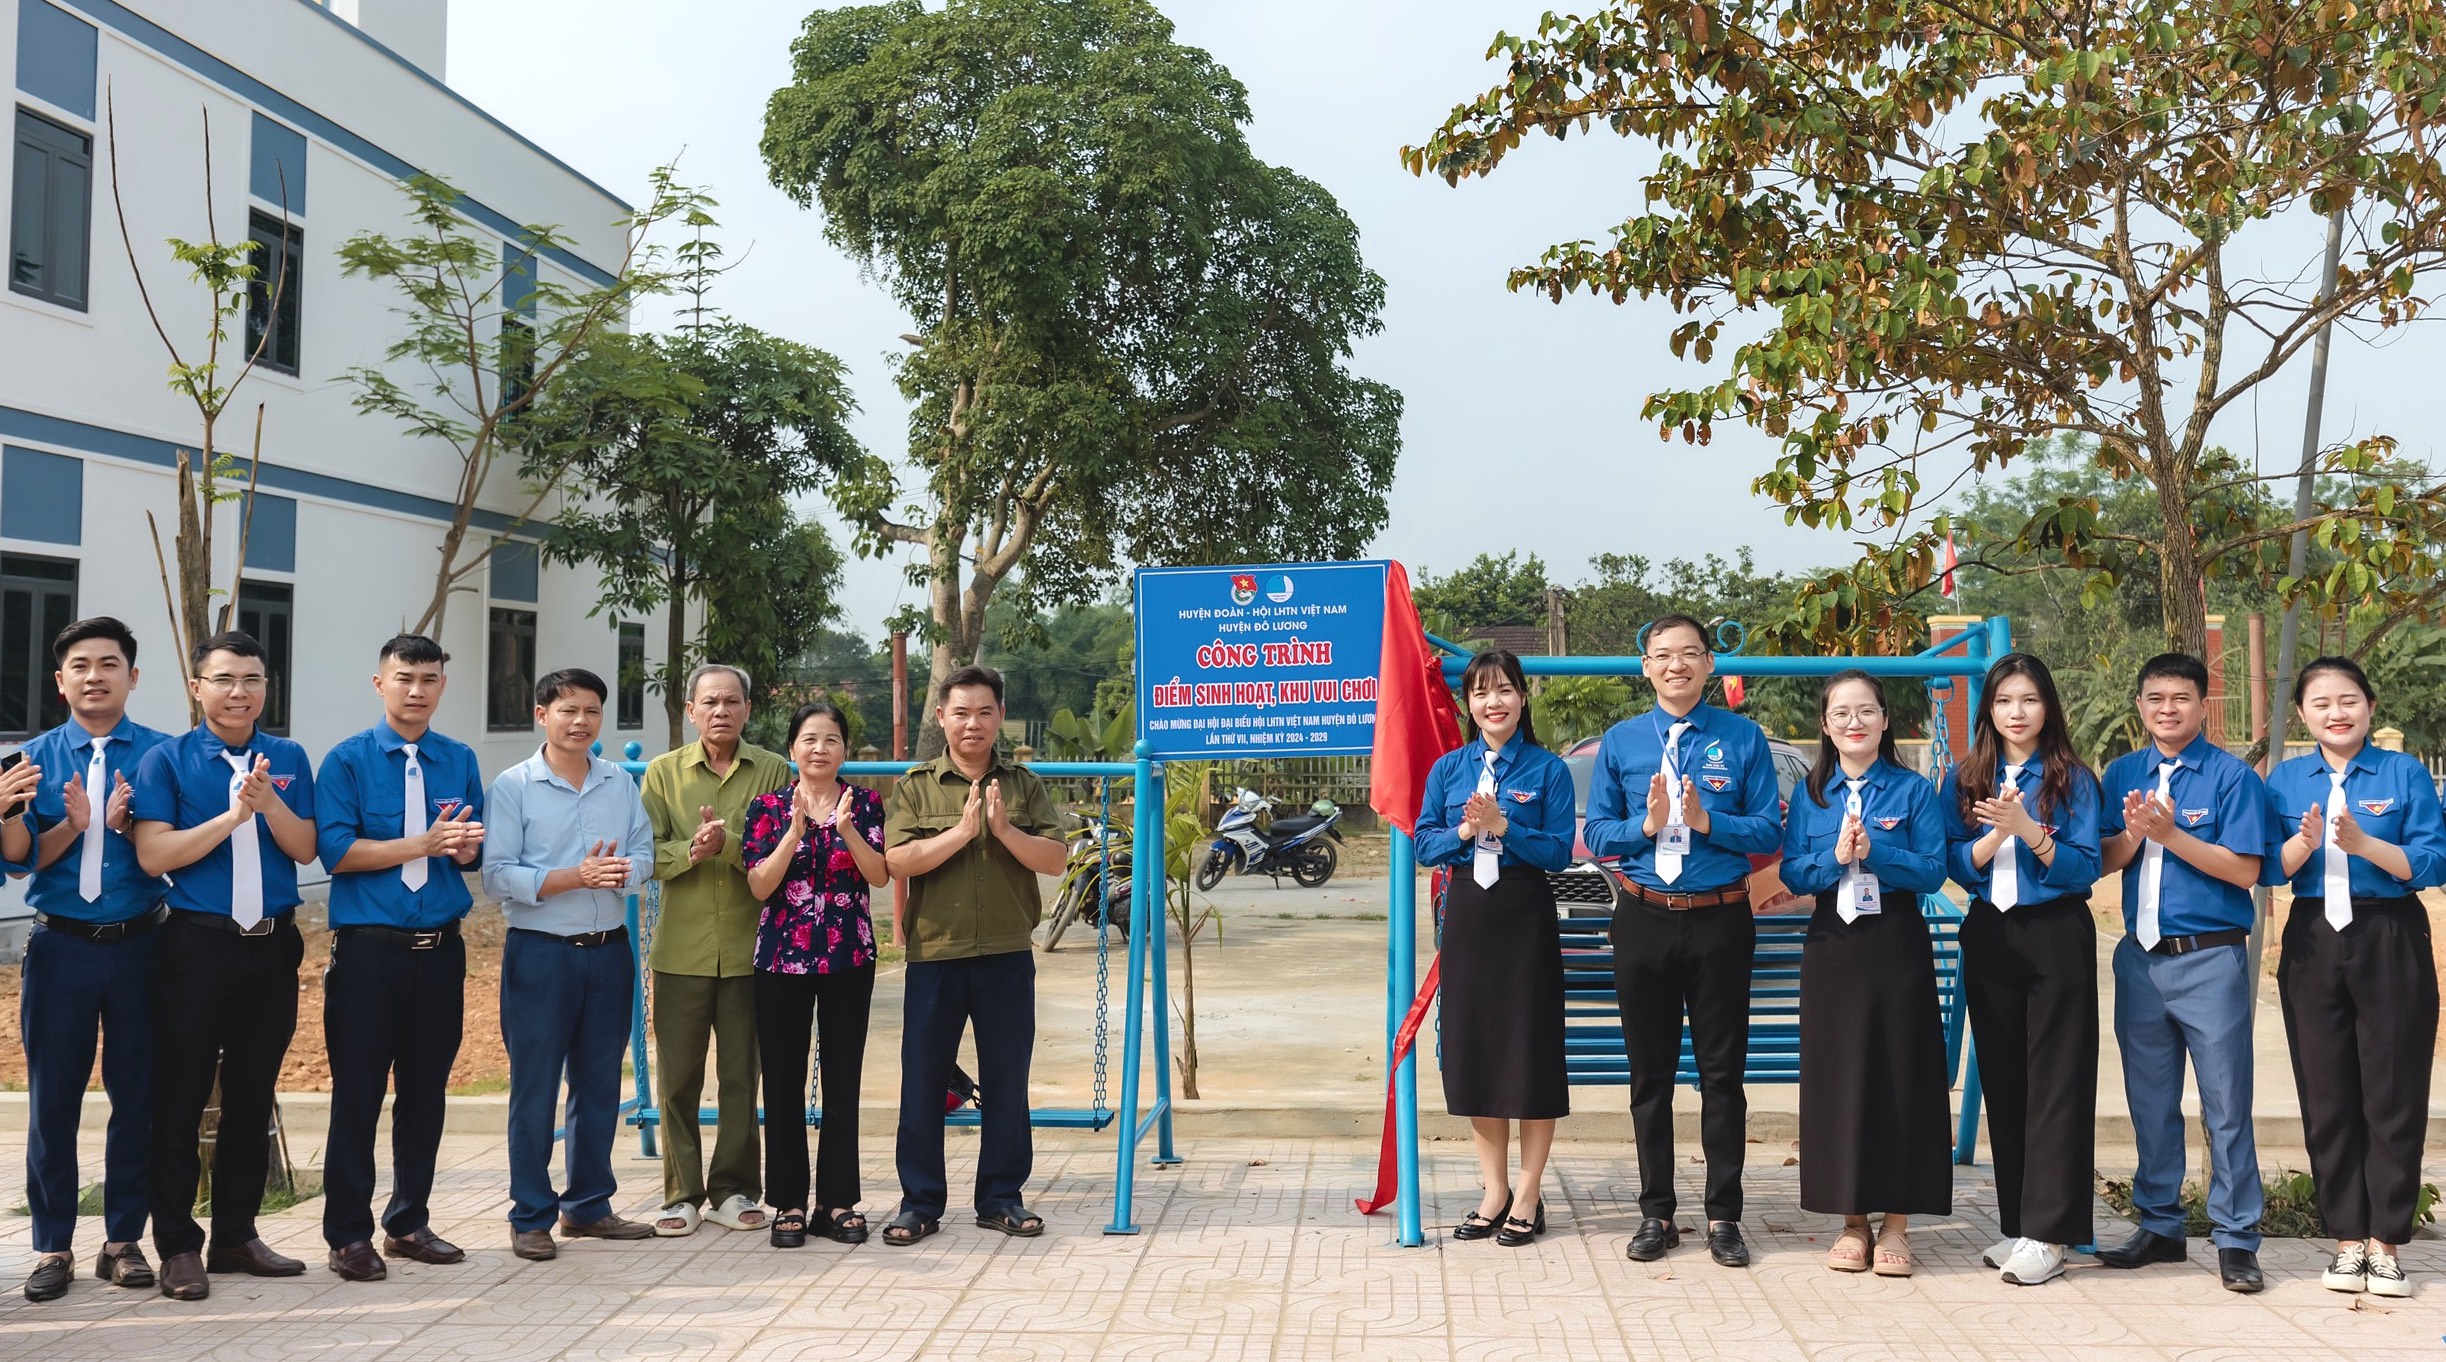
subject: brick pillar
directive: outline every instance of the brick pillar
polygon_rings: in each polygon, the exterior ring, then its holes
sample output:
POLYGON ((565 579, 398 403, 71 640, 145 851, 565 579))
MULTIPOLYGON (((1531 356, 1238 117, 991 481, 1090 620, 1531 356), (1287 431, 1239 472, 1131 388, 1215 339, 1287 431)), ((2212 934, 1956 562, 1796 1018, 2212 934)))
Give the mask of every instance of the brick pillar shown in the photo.
POLYGON ((2207 715, 2206 733, 2210 742, 2224 746, 2229 740, 2229 726, 2226 716, 2228 691, 2226 678, 2225 617, 2217 614, 2206 615, 2205 662, 2208 674, 2207 715))
MULTIPOLYGON (((1955 677, 1950 691, 1946 692, 1947 734, 1955 760, 1959 760, 1969 749, 1973 719, 1969 703, 1969 687, 1965 678, 1955 677)), ((1982 616, 1929 616, 1931 648, 1946 643, 1984 622, 1982 616)))

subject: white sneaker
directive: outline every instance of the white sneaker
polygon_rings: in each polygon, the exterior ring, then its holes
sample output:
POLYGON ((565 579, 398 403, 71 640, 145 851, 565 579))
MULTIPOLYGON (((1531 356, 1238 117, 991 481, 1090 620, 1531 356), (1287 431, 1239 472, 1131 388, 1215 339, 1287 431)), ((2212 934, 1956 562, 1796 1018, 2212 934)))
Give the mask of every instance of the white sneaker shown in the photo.
POLYGON ((2355 1243, 2338 1251, 2322 1274, 2322 1285, 2328 1290, 2358 1294, 2368 1288, 2369 1259, 2365 1244, 2355 1243))
POLYGON ((2066 1255, 2063 1246, 2025 1238, 2001 1267, 2002 1279, 2007 1283, 2026 1286, 2039 1285, 2063 1274, 2066 1266, 2066 1255))
POLYGON ((2372 1295, 2393 1298, 2408 1298, 2415 1294, 2395 1254, 2383 1251, 2367 1253, 2367 1288, 2372 1295))
POLYGON ((1981 1260, 1984 1265, 1992 1269, 2000 1269, 2018 1250, 2025 1241, 2018 1238, 2004 1238, 1984 1252, 1981 1260))

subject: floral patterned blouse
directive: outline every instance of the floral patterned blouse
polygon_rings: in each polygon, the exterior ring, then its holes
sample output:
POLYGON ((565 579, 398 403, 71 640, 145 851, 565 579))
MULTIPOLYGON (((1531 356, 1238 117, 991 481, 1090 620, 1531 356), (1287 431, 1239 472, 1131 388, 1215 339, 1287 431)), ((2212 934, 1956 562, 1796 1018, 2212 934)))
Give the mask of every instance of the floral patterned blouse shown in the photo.
MULTIPOLYGON (((782 884, 765 902, 757 933, 753 967, 760 972, 787 974, 833 974, 875 965, 877 952, 869 905, 869 885, 833 826, 810 824, 803 834, 782 884)), ((781 842, 789 825, 794 785, 750 800, 742 846, 744 864, 752 869, 770 857, 781 842)), ((872 790, 844 783, 842 797, 850 800, 850 817, 857 832, 879 853, 885 848, 882 798, 872 790)))

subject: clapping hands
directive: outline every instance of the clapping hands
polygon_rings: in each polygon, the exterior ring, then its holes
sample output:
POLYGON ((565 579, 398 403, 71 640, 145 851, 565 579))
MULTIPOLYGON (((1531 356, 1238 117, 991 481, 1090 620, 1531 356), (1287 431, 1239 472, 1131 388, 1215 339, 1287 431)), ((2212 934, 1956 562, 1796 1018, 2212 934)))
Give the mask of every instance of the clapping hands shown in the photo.
POLYGON ((2028 844, 2039 840, 2044 831, 2036 821, 2019 790, 2008 790, 1975 802, 1972 811, 1973 817, 1982 825, 2028 844))
POLYGON ((2136 838, 2163 842, 2174 829, 2173 809, 2170 802, 2148 793, 2136 790, 2126 793, 2124 803, 2124 820, 2126 831, 2136 838))

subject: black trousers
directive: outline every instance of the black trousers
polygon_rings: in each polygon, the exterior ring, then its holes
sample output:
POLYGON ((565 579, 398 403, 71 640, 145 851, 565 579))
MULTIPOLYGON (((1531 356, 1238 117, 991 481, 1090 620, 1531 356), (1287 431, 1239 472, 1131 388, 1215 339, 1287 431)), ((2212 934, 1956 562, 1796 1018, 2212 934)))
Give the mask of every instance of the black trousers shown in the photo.
POLYGON ((1973 899, 1960 933, 1967 1004, 1992 1149, 2002 1235, 2064 1245, 2088 1244, 2093 1236, 2096 1089, 2100 1036, 2097 932, 2085 898, 2068 897, 2000 912, 1987 900, 1973 899))
POLYGON ((371 1208, 377 1178, 375 1146, 385 1092, 395 1087, 392 1114, 393 1192, 380 1224, 390 1236, 405 1237, 427 1227, 449 1076, 461 1045, 464 1015, 465 945, 455 933, 422 950, 343 928, 334 934, 331 962, 326 972, 324 1020, 332 1086, 329 1128, 325 1151, 324 1238, 334 1248, 372 1240, 375 1223, 371 1208))
POLYGON ((256 1220, 268 1174, 269 1127, 277 1078, 296 1025, 302 940, 291 918, 281 917, 271 933, 251 938, 197 924, 174 914, 161 929, 153 970, 154 1104, 148 1185, 156 1251, 163 1259, 204 1249, 205 1233, 192 1214, 200 1179, 199 1129, 218 1069, 220 1110, 212 1179, 212 1240, 235 1248, 257 1237, 256 1220))
POLYGON ((2418 898, 2354 899, 2353 920, 2339 933, 2325 921, 2323 898, 2296 897, 2284 931, 2277 979, 2304 1124, 2305 1142, 2328 1234, 2342 1240, 2377 1239, 2392 1246, 2406 1243, 2414 1228, 2439 1008, 2431 932, 2426 913, 2418 898))
POLYGON ((857 1208, 862 1196, 858 1157, 859 1099, 876 969, 871 965, 838 973, 796 974, 759 971, 754 975, 754 1001, 763 1094, 766 1198, 777 1211, 857 1208), (817 1039, 822 1121, 815 1161, 815 1201, 811 1207, 808 1139, 803 1114, 808 1083, 811 1031, 817 1039))
POLYGON ((974 1023, 981 1130, 973 1207, 982 1215, 1019 1206, 1033 1165, 1028 1085, 1035 1025, 1035 969, 1032 949, 977 957, 910 963, 905 976, 902 1075, 896 1161, 903 1192, 902 1210, 934 1219, 944 1212, 948 1195, 944 1137, 945 1095, 963 1031, 974 1023))
POLYGON ((1676 1211, 1673 1093, 1685 1013, 1700 1081, 1702 1147, 1705 1158, 1704 1212, 1709 1220, 1739 1221, 1743 1212, 1741 1180, 1746 1150, 1746 1096, 1743 1085, 1748 1043, 1751 973, 1757 929, 1746 901, 1676 912, 1632 899, 1617 906, 1609 930, 1615 963, 1615 985, 1632 1078, 1630 1105, 1641 1179, 1640 1204, 1642 1216, 1670 1220, 1676 1211))

